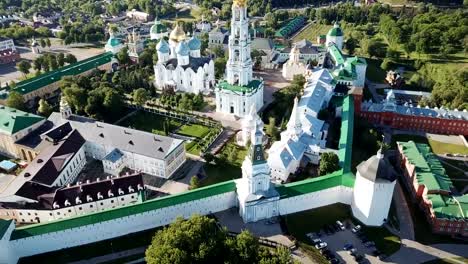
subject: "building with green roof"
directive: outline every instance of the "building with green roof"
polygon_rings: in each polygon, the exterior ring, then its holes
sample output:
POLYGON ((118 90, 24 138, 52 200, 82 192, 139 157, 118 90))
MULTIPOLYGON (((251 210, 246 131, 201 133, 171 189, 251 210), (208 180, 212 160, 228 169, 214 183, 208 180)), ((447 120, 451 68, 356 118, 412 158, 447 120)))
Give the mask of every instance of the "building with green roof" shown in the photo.
POLYGON ((150 39, 156 41, 162 38, 163 37, 167 37, 169 33, 168 28, 164 25, 161 22, 158 17, 156 17, 153 25, 150 29, 150 39))
POLYGON ((413 198, 418 200, 420 205, 424 212, 428 221, 431 225, 433 232, 457 236, 468 237, 468 194, 460 196, 455 195, 456 191, 444 168, 436 155, 432 153, 430 146, 426 144, 417 143, 411 141, 407 142, 397 142, 399 154, 400 163, 402 167, 406 185, 410 190, 413 198))
POLYGON ((301 16, 298 16, 291 20, 284 26, 275 32, 275 37, 277 38, 281 38, 285 39, 289 37, 303 27, 306 21, 305 17, 301 16))
POLYGON ((336 44, 335 45, 340 49, 338 50, 342 50, 344 42, 344 35, 343 31, 340 26, 337 22, 335 22, 333 27, 329 30, 326 36, 326 45, 336 44))
MULTIPOLYGON (((65 76, 71 76, 84 75, 97 68, 100 69, 110 69, 110 63, 113 56, 111 52, 106 52, 77 62, 60 68, 20 82, 16 84, 16 86, 11 90, 22 94, 25 101, 31 100, 40 97, 50 97, 54 95, 58 89, 58 82, 65 76)), ((7 97, 7 93, 3 93, 3 96, 0 96, 0 103, 5 105, 7 97)))
POLYGON ((45 118, 25 112, 12 108, 6 106, 0 105, 0 154, 6 155, 6 156, 18 158, 18 157, 23 158, 19 153, 18 147, 15 142, 23 138, 43 124, 45 122, 45 118))

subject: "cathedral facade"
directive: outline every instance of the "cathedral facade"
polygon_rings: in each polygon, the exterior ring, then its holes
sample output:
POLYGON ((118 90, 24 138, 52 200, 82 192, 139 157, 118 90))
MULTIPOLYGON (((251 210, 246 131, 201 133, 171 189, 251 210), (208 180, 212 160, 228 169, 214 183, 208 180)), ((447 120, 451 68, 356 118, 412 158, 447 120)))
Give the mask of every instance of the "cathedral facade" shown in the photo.
POLYGON ((216 96, 216 111, 241 117, 243 117, 249 113, 250 106, 255 104, 257 112, 263 105, 263 95, 264 83, 262 79, 253 78, 253 63, 251 57, 251 41, 249 33, 249 21, 247 11, 247 5, 245 0, 236 0, 232 6, 231 33, 229 37, 229 43, 228 47, 229 53, 229 58, 227 62, 226 69, 225 80, 219 82, 215 90, 216 96))
POLYGON ((201 57, 201 41, 195 37, 188 38, 180 25, 176 25, 169 37, 169 43, 163 39, 159 41, 156 47, 158 60, 154 67, 155 77, 155 86, 159 89, 172 89, 177 92, 200 93, 207 94, 211 91, 215 81, 214 66, 214 62, 210 57, 201 57))

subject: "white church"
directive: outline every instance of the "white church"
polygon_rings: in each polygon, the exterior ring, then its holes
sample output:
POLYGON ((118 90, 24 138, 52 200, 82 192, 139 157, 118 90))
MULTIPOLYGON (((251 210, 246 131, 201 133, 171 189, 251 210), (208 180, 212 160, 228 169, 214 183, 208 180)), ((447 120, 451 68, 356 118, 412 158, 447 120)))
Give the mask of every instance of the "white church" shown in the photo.
POLYGON ((247 10, 247 5, 246 1, 240 0, 235 0, 232 6, 231 33, 229 37, 229 43, 228 47, 229 53, 229 57, 226 67, 226 79, 218 83, 215 90, 216 96, 216 111, 222 113, 231 114, 240 117, 246 116, 249 112, 251 105, 255 105, 257 111, 261 109, 263 105, 263 95, 264 83, 262 79, 253 78, 253 62, 251 58, 251 41, 249 31, 249 22, 247 10))
POLYGON ((154 67, 155 78, 154 82, 156 87, 161 90, 166 89, 172 89, 175 91, 199 94, 199 93, 208 94, 212 91, 215 83, 214 62, 211 58, 201 56, 201 41, 195 37, 188 38, 180 25, 178 23, 169 35, 169 44, 165 39, 161 38, 156 47, 158 60, 154 67))

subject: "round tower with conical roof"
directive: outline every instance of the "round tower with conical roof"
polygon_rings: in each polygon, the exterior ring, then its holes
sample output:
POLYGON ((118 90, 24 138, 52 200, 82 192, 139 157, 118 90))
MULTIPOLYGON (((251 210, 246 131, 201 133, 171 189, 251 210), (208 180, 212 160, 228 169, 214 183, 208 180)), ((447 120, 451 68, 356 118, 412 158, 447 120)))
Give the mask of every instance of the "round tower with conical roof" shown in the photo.
POLYGON ((338 23, 339 22, 335 22, 333 28, 330 29, 326 36, 326 46, 334 44, 336 45, 338 49, 342 50, 344 41, 344 35, 343 31, 338 23))

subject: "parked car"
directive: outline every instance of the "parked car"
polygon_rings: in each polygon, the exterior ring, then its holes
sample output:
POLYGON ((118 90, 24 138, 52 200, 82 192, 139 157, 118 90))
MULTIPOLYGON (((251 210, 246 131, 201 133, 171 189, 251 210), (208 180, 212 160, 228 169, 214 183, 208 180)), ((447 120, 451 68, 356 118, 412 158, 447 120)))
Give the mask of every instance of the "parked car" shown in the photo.
POLYGON ((372 252, 373 256, 378 256, 382 253, 377 249, 372 252))
POLYGON ((337 220, 336 223, 339 227, 341 230, 345 230, 346 229, 344 225, 341 221, 337 220))
POLYGON ((360 225, 356 225, 353 229, 352 227, 352 232, 355 233, 356 233, 361 230, 361 226, 360 225))
POLYGON ((332 253, 330 251, 330 254, 327 254, 323 256, 328 260, 330 260, 336 258, 336 256, 332 253))
POLYGON ((322 249, 327 247, 327 243, 326 242, 322 242, 320 243, 315 245, 315 248, 318 249, 322 249))
POLYGON ((357 253, 354 257, 355 261, 359 262, 363 260, 364 258, 362 255, 358 254, 357 253))
POLYGON ((343 250, 346 250, 347 251, 355 247, 351 244, 349 243, 348 243, 344 245, 343 250))
POLYGON ((312 243, 315 245, 319 244, 323 242, 320 238, 315 238, 317 239, 312 239, 312 243))
POLYGON ((387 258, 388 257, 384 254, 382 254, 378 256, 379 260, 383 260, 387 258))
POLYGON ((332 253, 329 249, 321 249, 319 250, 322 255, 324 255, 332 253))
POLYGON ((328 261, 332 264, 338 264, 341 262, 336 258, 334 258, 328 261))

